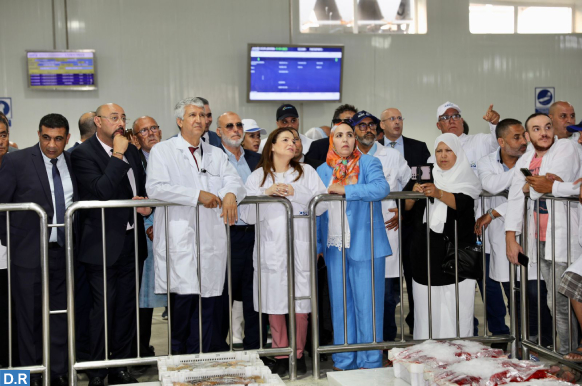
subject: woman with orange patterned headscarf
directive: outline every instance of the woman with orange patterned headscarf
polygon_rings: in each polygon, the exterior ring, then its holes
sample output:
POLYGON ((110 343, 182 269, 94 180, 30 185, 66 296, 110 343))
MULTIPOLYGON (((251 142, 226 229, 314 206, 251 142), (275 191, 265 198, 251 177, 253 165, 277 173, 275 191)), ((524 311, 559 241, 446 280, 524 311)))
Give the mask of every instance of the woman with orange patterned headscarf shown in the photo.
MULTIPOLYGON (((352 126, 348 123, 341 123, 332 129, 326 163, 321 165, 317 171, 324 184, 328 187, 328 193, 344 195, 346 203, 335 201, 330 202, 328 212, 322 215, 318 224, 318 253, 324 256, 327 267, 334 334, 334 344, 343 344, 346 335, 349 344, 360 343, 368 343, 374 340, 374 319, 376 342, 383 342, 383 315, 385 258, 392 253, 385 230, 381 209, 381 200, 388 195, 390 188, 384 176, 379 159, 361 153, 354 144, 356 140, 352 126), (372 252, 374 271, 374 302, 372 295, 372 252), (371 228, 370 207, 373 207, 373 223, 371 228), (344 311, 344 280, 346 309, 344 311), (347 320, 345 330, 343 320, 347 320)), ((348 370, 358 368, 374 368, 382 366, 382 352, 378 350, 368 351, 347 352, 332 354, 335 370, 348 370)))

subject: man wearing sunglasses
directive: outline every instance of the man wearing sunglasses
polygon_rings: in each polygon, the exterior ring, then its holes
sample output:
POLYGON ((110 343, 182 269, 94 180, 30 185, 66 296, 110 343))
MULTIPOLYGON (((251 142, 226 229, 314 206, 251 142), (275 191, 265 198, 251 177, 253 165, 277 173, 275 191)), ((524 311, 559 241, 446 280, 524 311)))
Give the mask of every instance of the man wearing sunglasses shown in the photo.
MULTIPOLYGON (((255 239, 254 225, 249 225, 239 219, 230 229, 231 251, 231 273, 232 295, 235 302, 233 306, 233 343, 242 337, 241 324, 244 317, 244 338, 242 342, 244 350, 251 350, 260 348, 259 325, 259 314, 254 310, 253 301, 253 263, 252 258, 255 239)), ((239 115, 233 112, 226 112, 218 118, 217 133, 221 140, 221 148, 226 154, 230 163, 236 170, 244 183, 255 169, 260 159, 260 154, 245 149, 241 146, 245 136, 243 123, 239 115)), ((214 319, 218 327, 214 327, 211 351, 229 351, 229 346, 225 343, 229 332, 229 310, 228 281, 225 279, 220 306, 215 307, 214 319)), ((266 325, 267 319, 265 314, 262 326, 266 325)), ((266 333, 262 342, 266 345, 266 333)))

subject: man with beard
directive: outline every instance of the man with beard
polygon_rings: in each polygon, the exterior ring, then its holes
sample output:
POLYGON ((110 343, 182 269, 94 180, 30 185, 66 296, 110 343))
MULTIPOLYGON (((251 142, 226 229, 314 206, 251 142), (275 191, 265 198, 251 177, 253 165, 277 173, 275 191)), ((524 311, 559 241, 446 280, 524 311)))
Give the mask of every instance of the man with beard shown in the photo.
MULTIPOLYGON (((553 206, 547 205, 545 199, 540 199, 542 194, 526 181, 525 175, 520 172, 514 174, 508 197, 508 207, 505 224, 506 238, 506 252, 508 260, 513 264, 518 264, 518 255, 521 251, 535 261, 536 251, 542 275, 548 288, 547 305, 552 311, 552 294, 555 290, 553 277, 560 278, 567 267, 568 247, 570 249, 573 262, 582 252, 578 241, 578 216, 574 205, 570 210, 570 224, 567 224, 567 206, 565 202, 556 201, 553 206), (528 202, 528 235, 528 250, 524 251, 515 239, 521 232, 523 223, 524 193, 528 190, 531 198, 528 202), (552 254, 555 254, 555 273, 552 267, 552 254), (539 242, 540 250, 535 251, 539 242), (555 238, 547 237, 553 233, 555 238), (566 231, 570 225, 570 234, 566 231), (551 219, 555 215, 555 222, 551 219)), ((555 140, 551 120, 548 115, 537 113, 531 115, 526 122, 527 135, 534 149, 528 151, 517 161, 515 169, 527 168, 533 176, 544 176, 550 173, 565 181, 574 181, 579 174, 580 162, 574 142, 567 140, 555 140)), ((569 299, 556 291, 556 324, 555 329, 558 333, 560 344, 558 352, 565 355, 568 351, 568 319, 569 299)), ((577 332, 573 330, 573 348, 577 343, 577 332)))
MULTIPOLYGON (((135 254, 136 248, 140 266, 147 257, 147 247, 143 217, 151 214, 151 208, 137 208, 137 222, 134 223, 133 208, 104 208, 105 216, 103 221, 101 209, 80 210, 78 219, 81 229, 77 259, 84 264, 86 275, 92 291, 92 304, 90 314, 90 360, 130 358, 132 342, 136 333, 135 292, 135 254), (104 284, 107 284, 107 321, 109 342, 109 352, 105 353, 104 330, 104 284), (106 283, 104 276, 102 239, 96 230, 102 229, 102 220, 105 229, 106 283), (137 244, 133 241, 137 231, 137 244)), ((94 121, 97 128, 96 134, 78 146, 71 155, 73 169, 78 180, 80 200, 115 200, 142 199, 146 196, 145 173, 136 147, 130 144, 124 135, 127 121, 124 109, 117 104, 109 103, 98 107, 94 121)), ((106 375, 110 384, 124 384, 138 382, 127 371, 125 367, 115 367, 108 369, 88 369, 89 386, 102 386, 106 375)))
MULTIPOLYGON (((213 341, 211 351, 228 351, 229 347, 225 342, 229 332, 229 307, 233 306, 233 339, 242 337, 241 325, 244 317, 244 330, 243 349, 248 350, 260 348, 259 325, 259 313, 254 310, 253 301, 253 262, 252 258, 255 238, 255 225, 249 225, 239 219, 230 229, 231 251, 231 274, 233 305, 229 304, 228 289, 228 280, 225 280, 221 301, 222 307, 216 307, 215 318, 216 323, 221 323, 220 327, 214 329, 213 341), (242 302, 242 311, 239 303, 242 302)), ((218 118, 217 133, 221 140, 221 147, 228 157, 229 162, 234 167, 244 183, 256 167, 260 159, 260 155, 241 146, 245 135, 241 118, 235 112, 226 112, 218 118)), ((263 326, 266 326, 268 316, 264 315, 263 326)), ((262 342, 266 343, 266 332, 262 342)))
MULTIPOLYGON (((376 117, 365 111, 360 111, 351 118, 354 126, 358 149, 363 153, 376 157, 381 161, 385 177, 390 186, 390 192, 401 191, 411 178, 411 170, 401 153, 389 146, 384 146, 376 141, 376 131, 379 121, 376 117)), ((382 212, 386 226, 387 234, 393 254, 386 259, 385 279, 384 314, 383 335, 384 341, 394 341, 397 331, 395 319, 395 308, 400 301, 399 290, 399 279, 400 275, 399 262, 400 258, 398 236, 398 209, 395 200, 382 201, 382 212)))
POLYGON ((557 101, 551 105, 548 114, 551 120, 555 135, 560 139, 567 138, 577 141, 579 136, 579 132, 572 132, 567 129, 568 126, 576 124, 576 118, 574 109, 572 105, 565 101, 557 101))
MULTIPOLYGON (((500 292, 499 283, 501 283, 508 299, 510 300, 509 273, 509 266, 506 256, 505 233, 505 215, 507 211, 507 198, 500 196, 489 198, 489 210, 476 221, 475 233, 480 235, 483 227, 487 228, 488 235, 487 239, 491 253, 486 255, 486 266, 491 280, 487 283, 488 303, 487 313, 493 313, 489 318, 490 328, 494 335, 500 335, 508 331, 505 322, 506 309, 502 299, 489 299, 489 286, 495 286, 496 292, 500 292)), ((520 173, 519 169, 515 168, 515 164, 527 149, 527 142, 525 136, 525 130, 519 120, 509 118, 500 121, 496 128, 496 134, 500 148, 487 156, 478 161, 478 170, 483 189, 493 194, 499 194, 508 190, 512 182, 514 173, 520 173)), ((528 285, 528 294, 530 301, 529 330, 531 335, 536 335, 538 330, 537 317, 537 271, 536 264, 533 260, 534 268, 529 270, 528 285)), ((551 344, 551 317, 547 307, 544 303, 541 308, 543 333, 541 342, 545 346, 551 344)), ((541 296, 545 297, 547 293, 545 283, 541 281, 541 296)), ((519 297, 516 310, 519 310, 519 297)))

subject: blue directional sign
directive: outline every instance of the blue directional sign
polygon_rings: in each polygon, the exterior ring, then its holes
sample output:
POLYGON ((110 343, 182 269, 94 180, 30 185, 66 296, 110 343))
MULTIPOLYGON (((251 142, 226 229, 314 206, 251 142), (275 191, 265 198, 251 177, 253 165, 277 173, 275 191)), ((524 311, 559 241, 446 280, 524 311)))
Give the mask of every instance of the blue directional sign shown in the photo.
POLYGON ((8 119, 9 124, 11 127, 12 115, 12 101, 11 97, 0 97, 0 112, 2 112, 8 119))
POLYGON ((555 102, 555 87, 535 87, 535 109, 536 113, 543 113, 548 114, 551 104, 555 102))

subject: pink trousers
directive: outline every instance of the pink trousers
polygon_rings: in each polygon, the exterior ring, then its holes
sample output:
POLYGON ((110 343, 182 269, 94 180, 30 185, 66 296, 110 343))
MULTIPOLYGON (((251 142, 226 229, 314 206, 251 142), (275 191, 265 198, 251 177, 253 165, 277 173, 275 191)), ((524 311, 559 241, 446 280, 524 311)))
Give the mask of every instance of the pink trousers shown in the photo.
MULTIPOLYGON (((286 315, 269 315, 269 320, 272 337, 272 348, 281 347, 289 347, 287 327, 285 319, 286 315)), ((302 357, 306 342, 308 323, 308 313, 296 313, 296 331, 297 359, 302 357)), ((286 356, 280 356, 276 359, 286 358, 286 356)))

